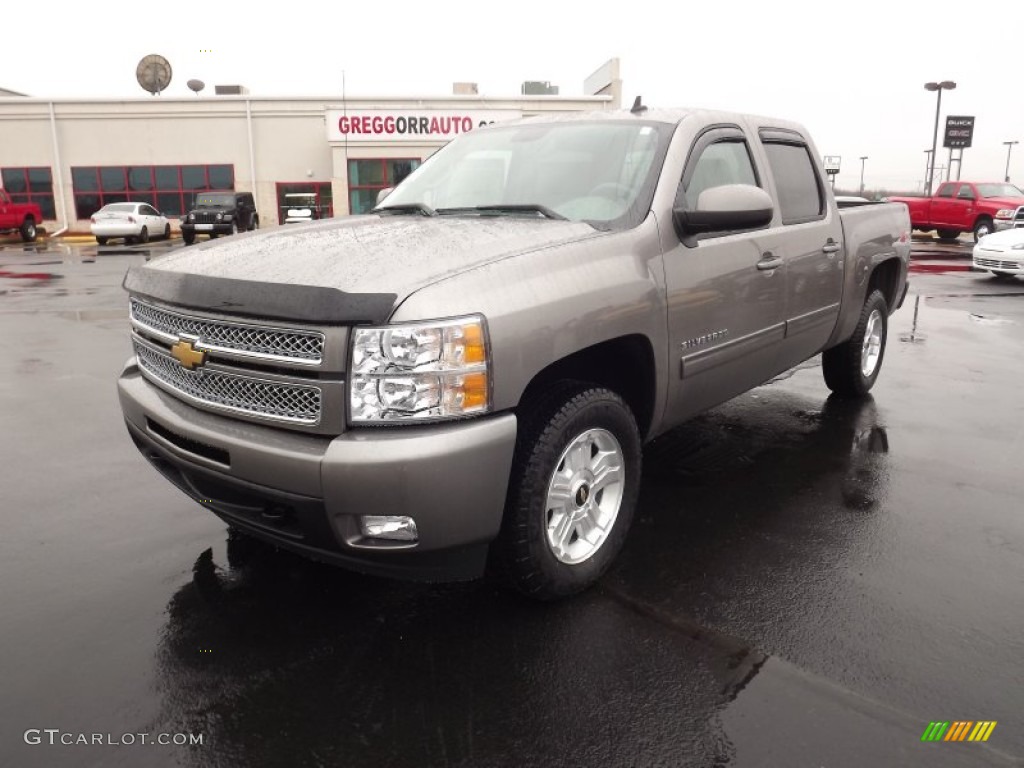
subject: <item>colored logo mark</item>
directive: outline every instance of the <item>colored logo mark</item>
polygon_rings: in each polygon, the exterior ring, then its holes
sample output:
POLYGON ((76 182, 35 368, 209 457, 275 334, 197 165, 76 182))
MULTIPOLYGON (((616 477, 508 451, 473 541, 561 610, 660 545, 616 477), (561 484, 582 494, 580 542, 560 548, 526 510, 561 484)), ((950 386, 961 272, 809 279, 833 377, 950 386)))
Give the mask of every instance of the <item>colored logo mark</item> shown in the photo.
POLYGON ((983 742, 988 740, 997 724, 997 721, 932 721, 922 735, 921 740, 926 742, 947 741, 963 742, 961 741, 983 742))

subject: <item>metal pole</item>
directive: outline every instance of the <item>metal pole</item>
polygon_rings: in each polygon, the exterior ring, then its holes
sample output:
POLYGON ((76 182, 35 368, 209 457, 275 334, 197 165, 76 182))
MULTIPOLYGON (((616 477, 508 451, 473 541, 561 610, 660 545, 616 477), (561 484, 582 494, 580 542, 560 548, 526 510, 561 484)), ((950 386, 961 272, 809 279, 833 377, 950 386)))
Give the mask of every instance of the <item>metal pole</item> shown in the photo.
POLYGON ((1009 141, 1003 142, 1007 147, 1007 154, 1006 167, 1004 175, 1004 181, 1009 184, 1010 181, 1009 170, 1011 153, 1013 145, 1019 142, 1015 140, 1013 141, 1009 141))
POLYGON ((956 180, 959 181, 961 173, 962 165, 962 161, 964 149, 960 148, 958 152, 957 163, 957 167, 956 180))
POLYGON ((860 195, 863 196, 864 190, 864 181, 865 161, 870 158, 866 156, 860 157, 862 165, 861 169, 860 186, 860 195))
POLYGON ((937 97, 937 102, 934 125, 933 142, 931 151, 932 155, 932 167, 928 179, 928 183, 926 191, 926 196, 931 196, 933 185, 935 159, 937 147, 937 138, 939 126, 939 121, 941 106, 941 98, 942 88, 941 86, 936 89, 937 97))
POLYGON ((924 192, 926 196, 929 194, 929 177, 930 169, 932 164, 931 157, 932 150, 927 149, 925 150, 926 158, 926 168, 924 176, 924 192))

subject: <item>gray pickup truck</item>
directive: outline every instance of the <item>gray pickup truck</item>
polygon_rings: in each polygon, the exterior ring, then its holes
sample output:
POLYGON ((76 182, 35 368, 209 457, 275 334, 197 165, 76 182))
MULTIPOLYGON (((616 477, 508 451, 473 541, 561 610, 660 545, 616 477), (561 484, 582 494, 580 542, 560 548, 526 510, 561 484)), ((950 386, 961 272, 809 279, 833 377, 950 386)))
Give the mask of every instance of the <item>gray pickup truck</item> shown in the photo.
POLYGON ((532 119, 472 131, 445 146, 381 201, 373 213, 256 233, 175 251, 126 274, 134 352, 118 382, 128 432, 146 458, 175 485, 237 529, 308 556, 371 573, 434 580, 476 577, 489 570, 529 595, 549 599, 575 593, 596 581, 622 547, 636 507, 644 442, 822 352, 825 383, 838 394, 859 397, 873 386, 883 361, 889 317, 906 295, 911 222, 903 204, 874 204, 838 210, 806 130, 790 122, 725 112, 635 110, 532 119))

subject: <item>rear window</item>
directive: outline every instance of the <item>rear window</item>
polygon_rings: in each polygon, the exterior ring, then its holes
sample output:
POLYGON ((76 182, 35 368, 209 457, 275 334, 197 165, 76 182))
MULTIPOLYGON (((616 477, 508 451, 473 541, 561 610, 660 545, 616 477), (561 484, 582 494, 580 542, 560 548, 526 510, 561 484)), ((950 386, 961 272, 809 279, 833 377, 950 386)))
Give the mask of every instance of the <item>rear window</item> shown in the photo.
POLYGON ((823 217, 825 210, 824 195, 808 149, 805 145, 793 143, 772 143, 763 144, 775 179, 783 224, 797 224, 815 220, 823 217))
POLYGON ((104 206, 101 210, 104 212, 124 212, 131 213, 135 212, 136 204, 124 203, 119 204, 111 204, 104 206))

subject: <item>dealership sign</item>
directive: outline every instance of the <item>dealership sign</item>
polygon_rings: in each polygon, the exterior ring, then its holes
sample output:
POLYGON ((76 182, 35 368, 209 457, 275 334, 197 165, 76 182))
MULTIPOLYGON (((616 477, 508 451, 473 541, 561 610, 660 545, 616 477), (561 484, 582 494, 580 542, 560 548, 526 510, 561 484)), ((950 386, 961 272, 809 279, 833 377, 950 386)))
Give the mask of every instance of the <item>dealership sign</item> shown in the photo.
POLYGON ((326 113, 327 133, 329 142, 403 142, 426 143, 445 142, 474 129, 494 123, 522 118, 522 113, 517 110, 425 110, 387 109, 353 110, 328 109, 326 113))
POLYGON ((831 176, 838 174, 840 170, 841 158, 840 156, 823 156, 823 162, 824 168, 827 174, 831 176))
POLYGON ((971 148, 975 116, 947 116, 945 130, 943 147, 948 148, 971 148))

